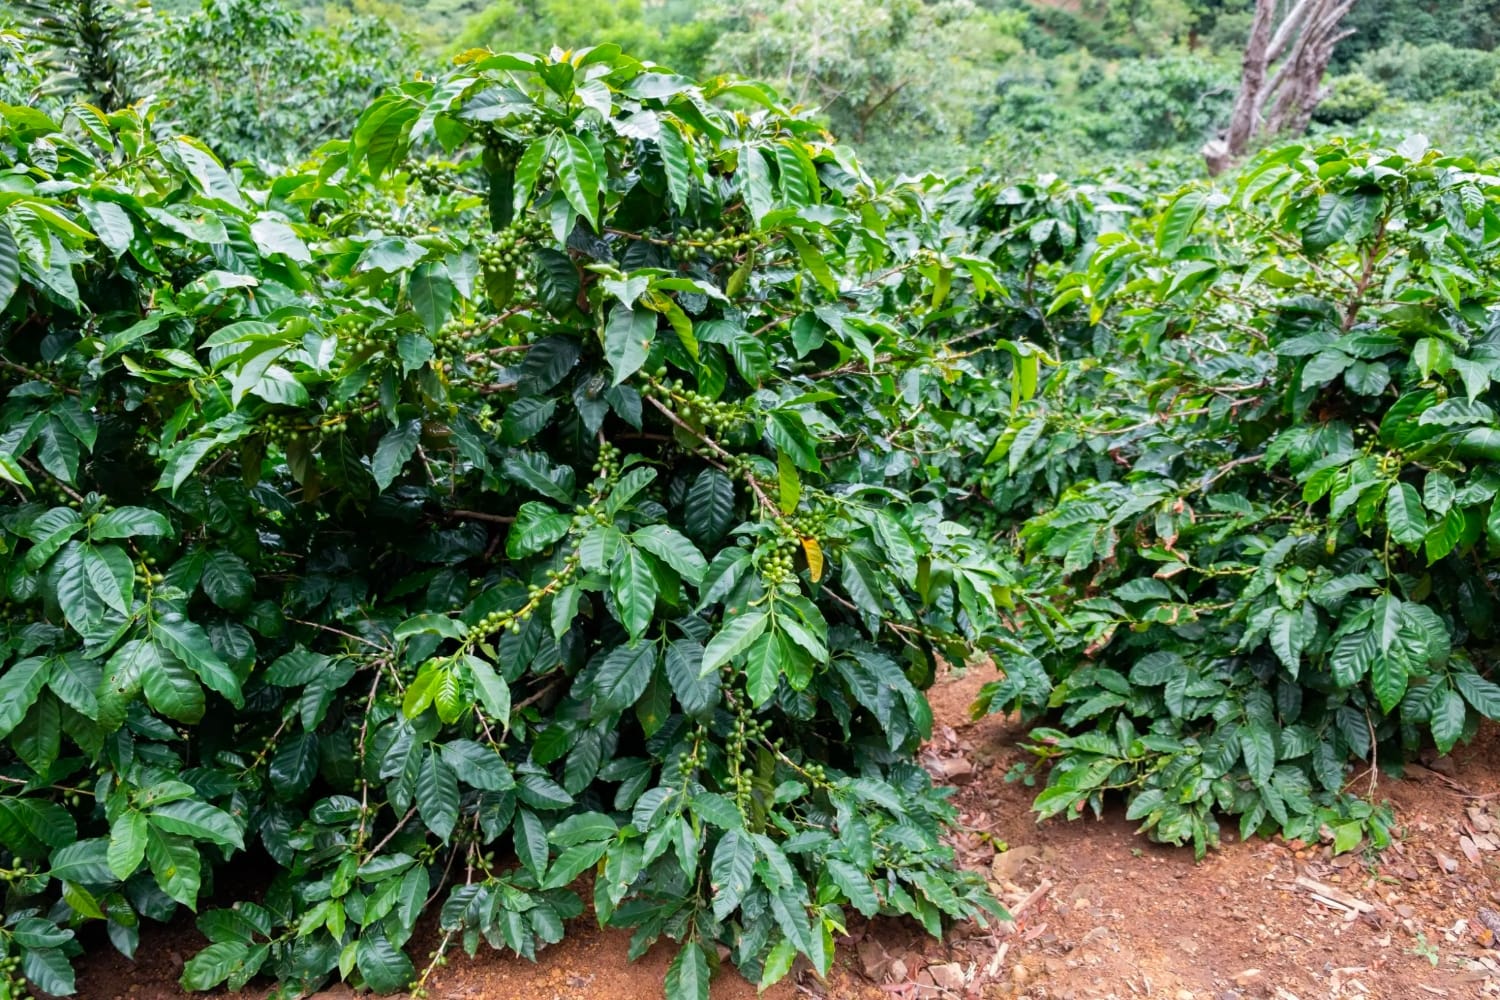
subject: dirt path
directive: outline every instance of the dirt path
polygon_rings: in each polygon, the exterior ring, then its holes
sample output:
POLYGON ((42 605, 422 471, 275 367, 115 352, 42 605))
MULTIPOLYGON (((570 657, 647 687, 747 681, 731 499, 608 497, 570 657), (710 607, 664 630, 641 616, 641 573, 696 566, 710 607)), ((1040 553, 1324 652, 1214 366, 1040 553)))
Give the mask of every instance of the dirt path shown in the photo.
MULTIPOLYGON (((1136 836, 1117 810, 1100 821, 1034 823, 1026 807, 1035 790, 1004 778, 1024 756, 1015 746, 1022 733, 1004 718, 969 721, 966 708, 987 675, 972 671, 942 680, 931 694, 939 730, 924 755, 934 771, 958 783, 957 804, 971 829, 958 845, 965 864, 987 872, 1009 905, 1023 908, 1015 925, 992 931, 960 926, 944 944, 925 939, 914 927, 893 920, 853 926, 839 968, 826 984, 804 973, 764 994, 770 1000, 807 996, 843 1000, 1103 1000, 1148 997, 1170 1000, 1407 1000, 1500 996, 1500 949, 1480 915, 1500 911, 1500 734, 1488 729, 1477 743, 1400 780, 1383 780, 1377 794, 1394 803, 1402 838, 1373 862, 1353 853, 1333 860, 1322 847, 1261 841, 1229 843, 1197 865, 1187 850, 1159 847, 1136 836)), ((601 931, 584 918, 574 922, 564 943, 544 952, 536 965, 486 952, 472 960, 457 954, 430 987, 433 1000, 657 1000, 670 954, 660 947, 634 965, 626 961, 628 934, 601 931)), ((100 948, 82 964, 78 995, 86 1000, 176 1000, 180 964, 196 946, 190 933, 168 929, 144 935, 137 965, 100 948)), ((713 1000, 750 1000, 755 988, 729 971, 713 983, 713 1000)), ((321 995, 326 1000, 353 997, 343 987, 321 995)))
MULTIPOLYGON (((1485 946, 1495 938, 1479 921, 1480 909, 1500 908, 1500 836, 1491 842, 1488 832, 1500 830, 1500 799, 1479 798, 1500 792, 1500 735, 1492 732, 1435 766, 1446 774, 1414 766, 1405 780, 1383 780, 1376 794, 1394 804, 1402 839, 1372 863, 1356 853, 1332 859, 1324 848, 1259 840, 1231 842, 1196 865, 1189 851, 1149 844, 1117 810, 1104 818, 1036 824, 1024 809, 1035 790, 1005 780, 1006 771, 1026 756, 1015 748, 1022 732, 1004 718, 969 721, 964 710, 985 677, 974 673, 946 680, 931 693, 939 729, 928 751, 929 765, 962 781, 957 801, 969 826, 987 831, 1011 849, 999 855, 980 838, 964 838, 967 865, 991 868, 1009 905, 1033 896, 1014 931, 996 940, 977 935, 935 948, 882 927, 874 936, 887 955, 903 959, 908 977, 925 964, 948 960, 959 967, 926 976, 953 989, 925 988, 921 972, 905 988, 886 991, 901 998, 946 996, 1062 1000, 1157 997, 1173 1000, 1325 1000, 1500 996, 1500 953, 1485 946), (992 976, 993 957, 1002 946, 1006 953, 992 976)), ((864 958, 879 960, 877 949, 866 944, 864 958)))

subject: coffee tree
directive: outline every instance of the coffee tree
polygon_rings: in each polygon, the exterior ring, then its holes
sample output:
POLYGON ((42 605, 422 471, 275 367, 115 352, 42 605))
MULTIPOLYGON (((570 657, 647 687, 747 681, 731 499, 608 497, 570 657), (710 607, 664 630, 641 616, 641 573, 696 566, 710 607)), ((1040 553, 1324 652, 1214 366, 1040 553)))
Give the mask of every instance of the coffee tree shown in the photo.
POLYGON ((1238 815, 1241 836, 1274 831, 1344 849, 1386 841, 1389 814, 1351 796, 1368 787, 1354 780, 1432 744, 1443 753, 1474 733, 1480 717, 1500 717, 1500 687, 1486 674, 1494 643, 1500 430, 1496 422, 1496 255, 1500 242, 1500 180, 1470 160, 1444 156, 1416 140, 1396 149, 1338 143, 1269 151, 1224 191, 1188 186, 1126 231, 1100 232, 1084 264, 1052 275, 1054 321, 1093 329, 996 439, 988 462, 1039 484, 1041 511, 1017 527, 1029 566, 1026 625, 1039 659, 1016 657, 979 706, 1045 716, 1050 726, 1032 731, 1035 752, 1052 763, 1039 812, 1075 816, 1119 791, 1154 838, 1205 848, 1217 841, 1220 814, 1238 815))
POLYGON ((67 994, 79 938, 99 928, 131 955, 142 923, 192 908, 210 944, 187 962, 182 984, 197 990, 271 975, 289 996, 339 977, 382 991, 417 989, 450 946, 534 952, 559 939, 588 896, 600 922, 634 929, 633 955, 665 936, 679 943, 665 986, 670 997, 705 997, 720 954, 761 984, 782 978, 799 955, 824 972, 849 912, 907 914, 936 934, 944 920, 1000 912, 977 878, 956 872, 942 838, 956 814, 912 758, 932 719, 922 692, 939 654, 958 658, 997 635, 1008 575, 946 512, 949 489, 921 456, 950 351, 902 321, 961 287, 967 297, 996 286, 982 259, 957 264, 922 246, 920 199, 876 188, 849 153, 761 88, 726 81, 699 87, 603 47, 542 57, 470 53, 452 76, 393 89, 303 170, 269 178, 233 176, 197 141, 157 134, 148 111, 73 105, 61 119, 2 107, 0 426, 0 564, 7 608, 0 640, 0 828, 7 917, 0 936, 11 981, 67 994), (439 910, 440 949, 416 963, 406 946, 426 909, 439 910), (272 874, 262 887, 222 880, 223 866, 248 860, 272 874))

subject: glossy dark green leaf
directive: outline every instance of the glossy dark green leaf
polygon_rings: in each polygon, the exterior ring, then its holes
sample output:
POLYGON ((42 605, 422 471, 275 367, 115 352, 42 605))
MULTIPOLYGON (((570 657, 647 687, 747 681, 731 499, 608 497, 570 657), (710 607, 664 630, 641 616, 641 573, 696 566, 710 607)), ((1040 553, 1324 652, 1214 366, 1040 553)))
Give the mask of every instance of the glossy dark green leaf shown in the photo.
POLYGON ((621 711, 633 704, 643 694, 656 666, 656 646, 642 641, 634 646, 622 645, 610 651, 601 661, 593 677, 592 691, 597 712, 606 713, 621 711))

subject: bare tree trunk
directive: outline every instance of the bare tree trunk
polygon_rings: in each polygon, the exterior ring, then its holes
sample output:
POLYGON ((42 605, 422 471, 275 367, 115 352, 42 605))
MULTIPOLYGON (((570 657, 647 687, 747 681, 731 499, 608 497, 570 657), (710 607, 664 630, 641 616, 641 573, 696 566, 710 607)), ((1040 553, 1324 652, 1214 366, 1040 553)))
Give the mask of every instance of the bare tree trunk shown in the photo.
POLYGON ((1254 132, 1260 96, 1264 88, 1272 37, 1272 31, 1278 0, 1257 0, 1252 27, 1242 63, 1242 81, 1232 112, 1226 138, 1209 143, 1203 150, 1211 175, 1217 175, 1244 153, 1254 132))
POLYGON ((1357 0, 1293 0, 1277 22, 1281 0, 1257 0, 1242 66, 1242 80, 1225 137, 1208 142, 1202 149, 1210 174, 1219 174, 1247 152, 1257 135, 1271 136, 1287 132, 1303 132, 1323 95, 1322 80, 1336 44, 1353 32, 1338 27, 1357 0), (1270 65, 1280 60, 1268 81, 1270 65))

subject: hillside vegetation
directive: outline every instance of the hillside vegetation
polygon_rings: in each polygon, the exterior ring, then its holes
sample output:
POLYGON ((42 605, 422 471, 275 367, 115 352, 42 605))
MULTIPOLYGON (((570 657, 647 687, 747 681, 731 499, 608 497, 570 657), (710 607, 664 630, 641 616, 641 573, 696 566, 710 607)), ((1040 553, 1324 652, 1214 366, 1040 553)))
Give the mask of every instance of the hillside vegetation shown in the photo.
MULTIPOLYGON (((954 806, 916 760, 933 720, 924 692, 944 662, 995 671, 973 711, 1017 713, 1030 724, 1042 816, 1075 817, 1117 801, 1151 838, 1208 852, 1224 824, 1353 851, 1388 843, 1389 811, 1360 797, 1364 776, 1432 746, 1445 752, 1500 712, 1493 662, 1500 567, 1500 182, 1475 96, 1495 87, 1493 56, 1441 34, 1397 44, 1364 12, 1309 136, 1287 136, 1210 182, 1195 150, 1228 116, 1243 4, 755 3, 729 10, 651 6, 431 8, 461 30, 415 39, 382 17, 227 0, 179 13, 78 0, 30 4, 3 34, 0 116, 0 770, 1 992, 71 993, 74 960, 97 940, 133 955, 143 924, 190 912, 209 944, 186 962, 182 985, 198 991, 269 977, 289 997, 335 981, 418 995, 448 950, 494 947, 532 958, 584 910, 632 934, 632 955, 675 941, 666 996, 703 1000, 721 963, 769 986, 802 961, 825 973, 853 915, 910 917, 928 931, 1006 915, 980 878, 953 863, 954 806), (435 913, 437 951, 413 954, 413 933, 435 913)), ((1369 4, 1416 25, 1425 6, 1369 4)))

